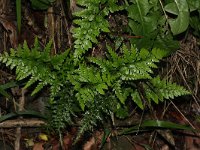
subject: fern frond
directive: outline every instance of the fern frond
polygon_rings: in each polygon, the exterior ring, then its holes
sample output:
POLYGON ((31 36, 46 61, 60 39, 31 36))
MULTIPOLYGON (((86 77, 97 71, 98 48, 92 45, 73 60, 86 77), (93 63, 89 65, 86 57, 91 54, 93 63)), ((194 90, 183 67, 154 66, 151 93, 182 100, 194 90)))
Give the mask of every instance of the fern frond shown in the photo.
POLYGON ((67 87, 62 89, 56 95, 57 99, 58 98, 60 99, 52 102, 54 103, 50 103, 49 109, 50 109, 49 125, 55 129, 59 131, 63 129, 68 125, 72 124, 73 122, 73 121, 72 117, 76 117, 75 113, 76 111, 74 110, 78 108, 76 106, 74 94, 72 89, 69 88, 71 87, 67 87))
POLYGON ((116 108, 119 107, 119 103, 116 101, 116 97, 112 94, 114 93, 106 93, 106 95, 105 96, 101 95, 97 95, 96 94, 94 103, 88 103, 87 105, 87 109, 85 112, 81 121, 81 126, 78 133, 77 138, 77 139, 86 131, 90 130, 90 131, 94 129, 92 128, 100 124, 97 123, 103 123, 103 122, 105 118, 111 116, 111 112, 113 112, 118 109, 116 108))
POLYGON ((129 50, 126 46, 123 46, 121 50, 121 54, 117 54, 116 52, 112 50, 112 48, 108 46, 108 51, 107 60, 100 58, 89 58, 89 61, 99 66, 103 73, 104 72, 109 72, 112 76, 117 78, 118 77, 122 80, 132 80, 147 79, 151 79, 151 75, 154 71, 152 69, 157 67, 156 64, 161 59, 165 56, 166 53, 161 50, 157 49, 153 49, 152 51, 149 51, 145 49, 138 50, 132 46, 129 50))
MULTIPOLYGON (((40 45, 36 37, 35 42, 33 48, 29 48, 26 41, 24 42, 23 46, 18 45, 20 46, 16 49, 18 50, 11 49, 10 53, 9 55, 6 51, 4 54, 0 55, 0 61, 4 63, 12 69, 16 69, 17 80, 22 80, 29 77, 29 79, 25 86, 26 89, 34 83, 38 82, 38 84, 32 94, 34 94, 41 90, 43 87, 47 85, 54 86, 56 81, 57 82, 61 82, 57 79, 57 73, 56 69, 59 70, 59 67, 62 67, 63 63, 66 58, 65 52, 63 55, 51 56, 50 51, 52 43, 51 40, 44 49, 46 50, 44 51, 43 52, 39 46, 40 45)), ((56 84, 57 87, 59 85, 57 84, 56 84)))
POLYGON ((95 43, 95 45, 98 41, 97 38, 101 32, 110 32, 109 28, 109 24, 106 18, 105 17, 109 15, 109 12, 114 13, 112 12, 118 11, 123 9, 124 8, 118 5, 117 4, 118 0, 98 0, 94 1, 88 0, 87 1, 83 0, 77 0, 77 4, 84 7, 83 10, 74 13, 75 16, 80 17, 73 22, 79 26, 73 30, 73 35, 75 39, 75 46, 74 44, 75 50, 74 57, 76 58, 75 62, 82 57, 82 55, 86 53, 91 47, 92 49, 92 44, 95 43), (102 8, 101 5, 105 5, 102 8))
POLYGON ((144 105, 139 93, 137 90, 135 90, 131 93, 132 99, 137 105, 138 106, 140 107, 138 108, 144 109, 144 105))
POLYGON ((179 96, 186 95, 190 94, 190 92, 186 90, 186 89, 181 86, 176 85, 175 83, 171 83, 171 82, 165 80, 161 80, 159 76, 158 76, 150 80, 150 85, 148 84, 149 85, 145 87, 146 91, 145 92, 147 97, 149 101, 153 100, 156 103, 160 102, 158 101, 163 101, 165 99, 174 99, 174 98, 179 96))
POLYGON ((76 70, 73 74, 68 76, 70 81, 74 86, 74 87, 77 92, 76 96, 78 101, 79 101, 80 107, 81 107, 83 111, 87 102, 89 102, 93 103, 94 101, 95 95, 98 93, 102 95, 103 95, 106 93, 103 91, 108 89, 108 85, 104 82, 100 73, 100 72, 92 67, 89 67, 85 65, 80 65, 78 70, 76 70))
POLYGON ((128 95, 129 97, 130 92, 131 91, 127 88, 122 87, 122 81, 120 81, 116 82, 113 86, 113 90, 116 96, 120 101, 122 104, 125 104, 125 100, 126 102, 128 95))
POLYGON ((153 72, 152 68, 157 68, 157 65, 154 63, 156 63, 165 56, 165 53, 162 53, 162 51, 157 49, 153 49, 152 51, 149 51, 145 49, 138 50, 133 47, 132 47, 129 52, 126 47, 124 50, 124 52, 125 54, 123 58, 125 65, 122 67, 121 67, 120 71, 122 75, 121 78, 123 80, 132 80, 147 79, 151 79, 151 75, 153 72), (157 52, 159 53, 156 53, 157 52))
POLYGON ((88 102, 93 103, 94 101, 95 94, 93 90, 92 92, 92 89, 86 88, 81 88, 77 94, 76 95, 77 99, 79 102, 80 106, 82 110, 85 110, 85 106, 88 102))

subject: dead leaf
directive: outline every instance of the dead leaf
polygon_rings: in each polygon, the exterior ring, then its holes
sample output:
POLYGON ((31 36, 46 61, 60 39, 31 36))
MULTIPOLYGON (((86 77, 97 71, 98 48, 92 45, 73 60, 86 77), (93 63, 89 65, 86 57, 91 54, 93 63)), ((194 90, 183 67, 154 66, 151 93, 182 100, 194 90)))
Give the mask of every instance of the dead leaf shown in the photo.
POLYGON ((169 150, 169 146, 165 144, 165 146, 164 144, 161 148, 161 150, 169 150))
POLYGON ((137 150, 144 150, 146 149, 142 146, 138 144, 134 143, 134 149, 137 150))
POLYGON ((48 141, 48 136, 46 134, 42 133, 40 133, 38 137, 39 137, 40 140, 44 141, 48 141))
POLYGON ((100 131, 96 131, 93 135, 93 137, 88 141, 84 144, 83 149, 84 150, 94 150, 98 149, 101 144, 101 143, 103 136, 104 132, 100 131))
POLYGON ((84 144, 83 149, 83 150, 95 150, 96 148, 95 147, 96 142, 95 144, 95 139, 93 136, 91 139, 84 144), (94 149, 94 148, 95 148, 95 149, 94 149))
POLYGON ((42 142, 40 143, 35 143, 33 147, 33 150, 44 150, 43 145, 45 144, 42 142))
POLYGON ((72 145, 72 137, 69 133, 67 136, 66 134, 63 138, 63 145, 65 150, 70 150, 70 148, 72 145))
POLYGON ((158 133, 167 141, 172 145, 175 146, 175 141, 173 135, 170 130, 157 130, 158 133))
POLYGON ((13 48, 17 48, 18 44, 18 40, 17 31, 16 27, 13 22, 9 21, 4 18, 0 17, 0 22, 3 26, 7 32, 9 36, 10 40, 10 42, 13 48))
POLYGON ((29 138, 31 139, 23 139, 26 141, 25 144, 27 148, 30 147, 34 146, 34 142, 33 138, 29 138))

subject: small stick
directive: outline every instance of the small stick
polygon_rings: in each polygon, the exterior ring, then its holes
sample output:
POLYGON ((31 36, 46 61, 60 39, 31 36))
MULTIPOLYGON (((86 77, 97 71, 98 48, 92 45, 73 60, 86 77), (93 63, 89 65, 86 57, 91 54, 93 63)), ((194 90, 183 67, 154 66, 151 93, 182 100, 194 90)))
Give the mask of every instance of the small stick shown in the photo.
MULTIPOLYGON (((15 150, 20 150, 20 146, 21 132, 21 126, 18 126, 16 129, 16 133, 15 146, 15 150)), ((25 98, 25 89, 22 88, 21 93, 21 97, 19 99, 19 111, 23 111, 24 110, 25 98)))
POLYGON ((46 124, 45 121, 37 119, 24 119, 19 118, 17 119, 11 120, 7 120, 0 123, 0 128, 15 128, 20 126, 21 127, 41 127, 41 126, 46 124))

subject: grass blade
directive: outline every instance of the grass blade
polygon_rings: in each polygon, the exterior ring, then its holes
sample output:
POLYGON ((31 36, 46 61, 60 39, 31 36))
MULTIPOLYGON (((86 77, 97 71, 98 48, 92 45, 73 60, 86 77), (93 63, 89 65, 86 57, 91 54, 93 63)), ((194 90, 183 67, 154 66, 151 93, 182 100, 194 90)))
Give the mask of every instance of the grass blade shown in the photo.
POLYGON ((182 130, 197 131, 199 130, 194 129, 191 127, 184 125, 178 124, 171 122, 167 121, 153 120, 149 120, 145 121, 141 124, 131 127, 127 129, 126 129, 119 134, 129 134, 138 132, 142 131, 146 131, 154 129, 167 129, 182 130))

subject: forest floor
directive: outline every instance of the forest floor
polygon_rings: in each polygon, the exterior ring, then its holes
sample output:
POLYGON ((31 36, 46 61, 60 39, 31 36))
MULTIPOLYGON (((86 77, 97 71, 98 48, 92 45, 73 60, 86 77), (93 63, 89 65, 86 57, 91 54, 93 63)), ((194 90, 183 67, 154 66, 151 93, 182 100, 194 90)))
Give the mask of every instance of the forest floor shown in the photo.
MULTIPOLYGON (((192 96, 180 97, 175 100, 156 105, 154 110, 149 110, 160 120, 165 120, 177 123, 191 126, 192 128, 200 130, 200 111, 199 100, 200 96, 199 91, 200 79, 200 49, 199 44, 196 38, 189 34, 180 40, 180 49, 162 62, 163 67, 159 70, 161 75, 193 91, 192 96)), ((40 11, 32 10, 29 6, 24 4, 22 7, 22 24, 21 33, 19 34, 16 25, 16 18, 15 5, 13 1, 0 0, 0 52, 9 51, 10 48, 15 48, 25 40, 26 40, 29 46, 32 46, 35 38, 38 37, 41 45, 43 46, 51 39, 53 39, 53 48, 52 53, 55 54, 65 51, 71 44, 71 36, 68 29, 70 24, 65 16, 63 16, 63 10, 55 9, 60 7, 59 3, 55 5, 55 8, 51 8, 46 11, 40 11)), ((48 150, 57 150, 61 147, 66 150, 75 149, 94 150, 99 149, 103 136, 104 131, 97 129, 88 137, 82 137, 80 141, 73 147, 73 140, 76 134, 76 127, 73 127, 65 133, 63 131, 63 145, 60 147, 59 137, 53 133, 48 133, 44 128, 40 127, 46 123, 38 118, 31 118, 30 116, 27 118, 13 118, 0 123, 0 150, 4 149, 9 150, 16 149, 16 145, 22 150, 28 149, 41 150, 45 149, 48 150)), ((148 150, 152 149, 157 150, 200 150, 200 134, 187 131, 173 130, 150 130, 147 132, 139 132, 131 135, 115 136, 116 132, 118 132, 116 127, 107 139, 103 149, 108 150, 148 150)), ((26 98, 24 108, 27 109, 31 108, 40 112, 44 111, 44 105, 40 98, 44 97, 44 92, 38 97, 30 98, 29 94, 23 92, 21 87, 10 88, 9 92, 13 97, 12 101, 7 99, 8 98, 1 97, 0 102, 0 116, 14 112, 20 98, 26 98)), ((10 71, 4 66, 0 66, 0 83, 3 84, 15 79, 14 72, 10 71)), ((141 121, 141 116, 136 114, 134 119, 123 121, 126 122, 141 121)), ((153 118, 148 113, 142 112, 144 118, 149 119, 153 118)))

